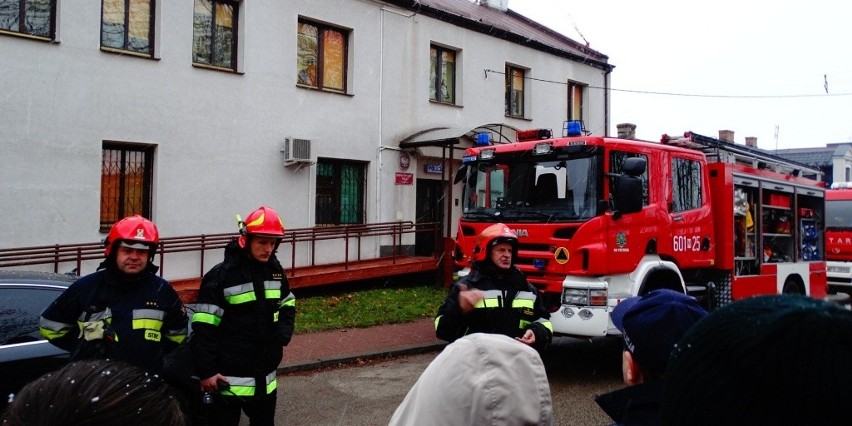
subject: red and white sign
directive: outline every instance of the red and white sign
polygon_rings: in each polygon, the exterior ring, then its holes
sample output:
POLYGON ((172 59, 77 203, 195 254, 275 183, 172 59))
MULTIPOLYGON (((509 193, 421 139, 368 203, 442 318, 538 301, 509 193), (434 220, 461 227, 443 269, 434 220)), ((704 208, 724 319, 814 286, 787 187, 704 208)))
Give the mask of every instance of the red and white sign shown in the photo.
POLYGON ((395 175, 395 185, 412 185, 414 180, 412 173, 403 173, 397 172, 395 175))

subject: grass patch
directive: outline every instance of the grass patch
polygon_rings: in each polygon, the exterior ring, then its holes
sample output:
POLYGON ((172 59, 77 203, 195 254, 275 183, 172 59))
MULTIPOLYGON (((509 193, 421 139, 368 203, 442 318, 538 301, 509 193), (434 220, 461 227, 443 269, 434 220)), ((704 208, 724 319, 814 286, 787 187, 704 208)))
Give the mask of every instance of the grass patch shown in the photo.
POLYGON ((381 324, 412 322, 423 317, 433 318, 448 292, 445 288, 431 284, 413 286, 407 286, 396 288, 380 288, 297 297, 295 329, 295 333, 303 333, 342 328, 361 328, 381 324))

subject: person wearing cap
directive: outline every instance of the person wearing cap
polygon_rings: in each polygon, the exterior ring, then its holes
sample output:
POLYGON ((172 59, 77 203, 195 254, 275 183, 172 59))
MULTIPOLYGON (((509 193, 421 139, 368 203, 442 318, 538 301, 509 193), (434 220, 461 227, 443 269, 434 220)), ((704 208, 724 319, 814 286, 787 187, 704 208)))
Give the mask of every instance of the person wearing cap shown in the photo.
POLYGON ((474 333, 460 338, 445 347, 426 368, 401 402, 390 419, 389 426, 502 425, 535 425, 548 426, 553 423, 551 393, 545 368, 538 352, 526 345, 519 344, 511 338, 500 334, 474 333))
POLYGON ((664 386, 664 377, 670 356, 675 346, 682 336, 695 324, 707 316, 707 312, 695 298, 674 290, 658 289, 641 296, 633 297, 621 301, 613 310, 611 317, 614 324, 621 332, 624 345, 622 356, 622 370, 625 387, 596 397, 595 402, 619 425, 656 425, 664 386))
POLYGON ((802 295, 767 295, 738 300, 715 310, 684 335, 673 352, 669 365, 667 384, 661 400, 660 425, 848 425, 849 401, 852 396, 852 311, 837 304, 802 295))
POLYGON ((135 215, 120 220, 113 225, 105 241, 105 259, 94 272, 75 281, 44 310, 39 321, 40 333, 54 345, 71 352, 70 359, 107 358, 126 362, 155 373, 162 373, 164 357, 186 339, 188 321, 184 306, 176 292, 168 282, 155 274, 159 268, 152 263, 160 239, 156 224, 141 216, 135 215))
POLYGON ((252 426, 273 425, 277 398, 277 368, 283 357, 283 349, 290 341, 294 331, 295 315, 295 298, 291 291, 282 266, 275 255, 284 235, 284 226, 277 212, 269 207, 261 206, 240 222, 240 235, 226 245, 224 261, 215 266, 203 276, 192 321, 193 334, 190 342, 196 373, 201 381, 201 391, 213 394, 208 415, 214 425, 239 425, 242 411, 249 419, 252 426))
POLYGON ((445 300, 438 310, 435 320, 436 336, 440 339, 452 342, 465 335, 477 332, 503 334, 540 351, 544 350, 551 342, 553 333, 549 314, 537 289, 527 281, 523 273, 514 266, 514 256, 517 252, 518 238, 505 224, 499 223, 487 227, 478 235, 475 243, 471 273, 462 278, 451 287, 445 300))

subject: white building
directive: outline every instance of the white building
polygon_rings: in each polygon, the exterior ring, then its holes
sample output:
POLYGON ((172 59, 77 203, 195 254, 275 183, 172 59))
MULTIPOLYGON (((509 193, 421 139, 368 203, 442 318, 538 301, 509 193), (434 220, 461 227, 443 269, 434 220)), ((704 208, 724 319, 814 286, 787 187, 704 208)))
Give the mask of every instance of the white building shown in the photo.
POLYGON ((454 187, 448 209, 444 183, 457 168, 456 161, 442 162, 443 154, 458 160, 477 132, 490 131, 493 140, 514 140, 514 129, 547 128, 559 135, 566 119, 583 119, 586 130, 603 135, 608 127, 609 58, 507 9, 507 1, 435 0, 205 0, 185 1, 131 0, 0 0, 0 88, 2 107, 0 118, 0 213, 0 248, 100 241, 115 219, 137 211, 155 221, 164 237, 235 232, 235 217, 264 204, 279 210, 288 229, 337 224, 442 219, 450 237, 455 233, 461 186, 454 187), (285 166, 285 154, 298 159, 285 166))

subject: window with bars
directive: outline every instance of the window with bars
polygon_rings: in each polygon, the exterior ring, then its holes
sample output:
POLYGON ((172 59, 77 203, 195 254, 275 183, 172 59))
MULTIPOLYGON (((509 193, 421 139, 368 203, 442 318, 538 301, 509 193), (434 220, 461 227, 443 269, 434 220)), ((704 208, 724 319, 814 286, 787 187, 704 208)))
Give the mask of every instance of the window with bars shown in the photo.
POLYGON ((237 70, 238 27, 237 27, 240 2, 227 0, 195 0, 194 8, 193 33, 193 63, 232 70, 237 70))
POLYGON ((297 84, 314 88, 342 92, 346 93, 348 42, 348 31, 337 28, 300 19, 298 23, 297 48, 297 84))
POLYGON ((134 52, 153 57, 154 15, 156 0, 102 0, 102 9, 101 45, 103 48, 134 52))
POLYGON ((317 164, 316 195, 316 225, 332 225, 363 224, 365 219, 364 200, 366 181, 366 165, 362 163, 339 161, 320 159, 317 164))
POLYGON ((56 28, 56 0, 0 0, 0 32, 6 32, 22 34, 54 41, 56 28))
POLYGON ((113 142, 104 142, 102 149, 100 228, 101 232, 107 232, 114 223, 125 217, 136 214, 151 218, 153 161, 154 146, 150 145, 113 142))
POLYGON ((525 72, 523 69, 507 65, 505 74, 506 78, 506 87, 505 114, 510 117, 524 118, 524 86, 525 72))
POLYGON ((456 65, 456 52, 433 44, 430 49, 430 100, 436 102, 451 104, 455 104, 455 87, 456 65))

